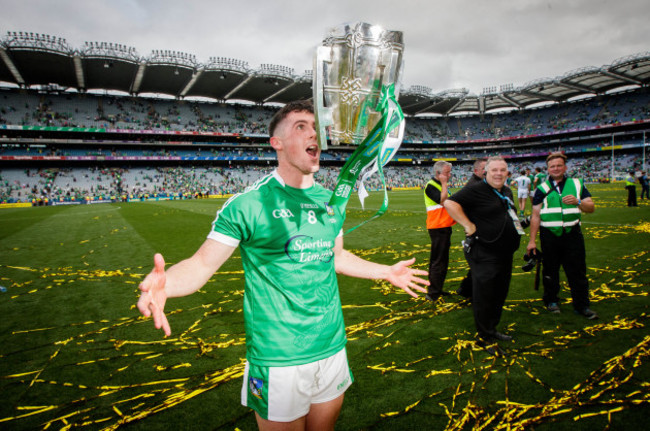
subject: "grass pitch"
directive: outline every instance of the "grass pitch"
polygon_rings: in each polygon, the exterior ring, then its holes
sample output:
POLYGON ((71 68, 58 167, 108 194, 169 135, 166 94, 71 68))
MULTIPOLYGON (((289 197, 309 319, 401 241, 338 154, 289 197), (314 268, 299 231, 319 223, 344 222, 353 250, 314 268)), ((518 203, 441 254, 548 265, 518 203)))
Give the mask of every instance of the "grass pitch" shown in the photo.
MULTIPOLYGON (((0 283, 8 290, 0 295, 0 429, 137 429, 256 430, 253 412, 238 403, 245 352, 242 308, 243 276, 238 251, 197 295, 168 301, 167 310, 173 334, 165 340, 149 319, 140 318, 134 305, 138 296, 137 284, 151 268, 153 254, 161 251, 170 265, 192 254, 202 242, 223 199, 0 210, 0 283)), ((597 211, 583 217, 592 305, 601 318, 591 322, 571 312, 569 288, 563 287, 562 315, 547 314, 533 285, 533 274, 520 271, 527 237, 516 254, 511 287, 500 328, 516 336, 516 343, 503 343, 510 355, 493 358, 473 345, 475 331, 470 305, 459 296, 446 297, 439 305, 413 299, 382 282, 339 278, 349 341, 347 348, 355 382, 349 390, 336 428, 341 430, 474 429, 629 429, 645 422, 650 409, 649 253, 650 233, 650 204, 641 200, 639 208, 625 208, 625 191, 621 185, 590 185, 597 211)), ((370 260, 389 263, 415 255, 417 267, 427 268, 429 244, 421 192, 392 192, 388 214, 345 236, 345 247, 370 260)), ((446 289, 454 292, 468 268, 460 249, 461 229, 455 226, 446 289)), ((374 210, 361 210, 354 196, 349 203, 346 227, 352 227, 371 216, 374 210)), ((373 193, 367 206, 379 208, 381 196, 373 193)))

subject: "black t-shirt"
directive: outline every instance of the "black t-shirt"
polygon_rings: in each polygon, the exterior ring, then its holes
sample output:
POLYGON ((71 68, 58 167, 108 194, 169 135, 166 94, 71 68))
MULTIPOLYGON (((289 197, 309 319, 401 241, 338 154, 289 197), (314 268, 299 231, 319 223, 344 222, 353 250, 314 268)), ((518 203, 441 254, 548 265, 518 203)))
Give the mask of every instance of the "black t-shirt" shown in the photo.
POLYGON ((478 243, 496 254, 502 254, 506 255, 514 252, 519 247, 520 237, 508 212, 509 207, 515 208, 512 202, 512 191, 506 186, 502 187, 501 194, 505 197, 500 197, 496 190, 489 186, 484 180, 464 187, 448 199, 460 204, 468 218, 477 226, 478 243))
POLYGON ((472 175, 465 185, 466 186, 468 186, 483 181, 483 178, 473 173, 472 175))

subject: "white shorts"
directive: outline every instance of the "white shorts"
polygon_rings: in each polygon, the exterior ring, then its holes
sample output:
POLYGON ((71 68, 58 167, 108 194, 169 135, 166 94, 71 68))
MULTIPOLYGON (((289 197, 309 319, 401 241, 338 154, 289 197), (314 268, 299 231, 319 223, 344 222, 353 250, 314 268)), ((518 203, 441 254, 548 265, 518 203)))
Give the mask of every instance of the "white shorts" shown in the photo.
POLYGON ((252 408, 264 419, 280 422, 290 422, 304 416, 309 412, 311 404, 324 403, 335 399, 342 395, 353 382, 353 377, 348 364, 345 347, 337 353, 327 358, 310 363, 296 366, 276 367, 257 366, 246 362, 243 383, 241 393, 241 401, 242 405, 252 408))
POLYGON ((519 190, 518 188, 518 198, 522 199, 523 198, 527 198, 528 196, 528 190, 519 190))

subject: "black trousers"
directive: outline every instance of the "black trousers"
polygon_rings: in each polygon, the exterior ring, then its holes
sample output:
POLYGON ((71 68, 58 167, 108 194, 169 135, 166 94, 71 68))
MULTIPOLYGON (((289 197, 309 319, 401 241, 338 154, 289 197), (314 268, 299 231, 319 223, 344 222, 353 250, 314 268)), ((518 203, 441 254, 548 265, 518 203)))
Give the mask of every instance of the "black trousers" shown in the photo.
POLYGON ((581 232, 580 226, 574 226, 571 231, 560 236, 556 236, 548 229, 540 226, 540 239, 543 256, 543 266, 542 270, 544 291, 543 300, 546 305, 559 302, 559 294, 560 290, 559 277, 560 266, 564 269, 571 292, 573 307, 579 311, 589 307, 589 287, 586 275, 586 255, 583 236, 581 232))
POLYGON ((647 185, 642 185, 642 191, 640 197, 642 200, 644 197, 645 194, 646 199, 650 199, 650 187, 647 185))
POLYGON ((465 277, 461 281, 460 285, 457 291, 458 294, 467 298, 472 298, 473 283, 471 269, 469 269, 465 277))
POLYGON ((429 229, 428 230, 431 241, 431 246, 429 266, 428 270, 429 274, 428 278, 430 283, 428 290, 429 296, 439 296, 442 292, 448 269, 449 263, 449 256, 450 242, 452 231, 452 227, 445 227, 447 228, 429 229))
POLYGON ((627 206, 637 206, 636 190, 636 186, 626 186, 627 192, 628 190, 627 206))
POLYGON ((501 317, 502 311, 508 292, 512 271, 513 253, 507 254, 499 254, 487 249, 479 244, 475 244, 469 253, 464 254, 470 266, 472 281, 472 304, 476 328, 479 337, 488 340, 494 336, 501 317))

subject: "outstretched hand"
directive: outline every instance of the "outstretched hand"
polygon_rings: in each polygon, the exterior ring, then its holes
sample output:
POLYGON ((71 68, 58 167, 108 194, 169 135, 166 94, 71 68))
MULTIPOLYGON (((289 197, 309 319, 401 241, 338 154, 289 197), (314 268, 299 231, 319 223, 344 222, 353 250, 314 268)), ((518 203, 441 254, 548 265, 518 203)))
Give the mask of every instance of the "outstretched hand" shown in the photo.
POLYGON ((428 280, 418 277, 418 275, 427 276, 428 272, 423 270, 411 268, 409 267, 415 262, 415 258, 410 259, 405 261, 401 261, 389 267, 389 271, 386 280, 396 287, 397 287, 403 290, 413 297, 417 298, 419 296, 412 290, 416 290, 423 293, 427 293, 427 289, 421 285, 427 286, 430 284, 428 280))
POLYGON ((164 313, 164 308, 167 297, 165 290, 166 278, 164 257, 158 253, 154 257, 154 267, 152 270, 140 284, 139 287, 142 292, 137 304, 138 309, 144 316, 149 317, 153 315, 154 325, 156 329, 163 329, 165 336, 171 335, 171 329, 168 321, 164 313))

